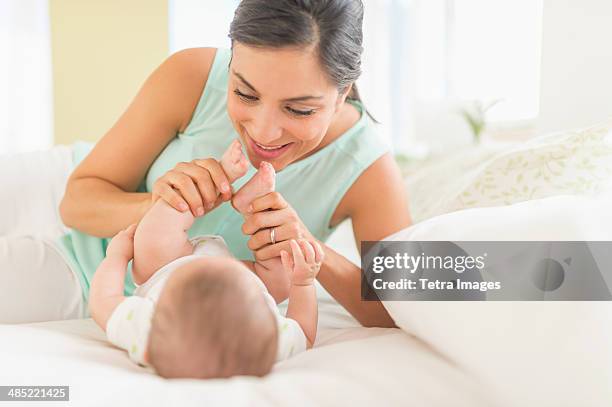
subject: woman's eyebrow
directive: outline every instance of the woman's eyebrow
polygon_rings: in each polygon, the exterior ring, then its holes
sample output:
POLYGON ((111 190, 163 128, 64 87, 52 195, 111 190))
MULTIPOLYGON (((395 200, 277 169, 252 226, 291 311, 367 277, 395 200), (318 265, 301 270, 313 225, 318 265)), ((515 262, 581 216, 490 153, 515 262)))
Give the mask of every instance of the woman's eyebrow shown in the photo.
MULTIPOLYGON (((286 99, 283 101, 288 102, 296 102, 313 99, 317 99, 318 100, 323 99, 323 96, 313 96, 310 95, 306 96, 302 96, 286 99)), ((232 73, 238 77, 244 84, 246 86, 256 93, 260 93, 255 89, 255 87, 248 82, 243 76, 234 70, 232 70, 232 73)))
POLYGON ((242 75, 238 73, 234 70, 232 70, 233 74, 239 78, 246 86, 250 88, 253 92, 258 93, 258 92, 254 87, 254 86, 249 83, 242 75))

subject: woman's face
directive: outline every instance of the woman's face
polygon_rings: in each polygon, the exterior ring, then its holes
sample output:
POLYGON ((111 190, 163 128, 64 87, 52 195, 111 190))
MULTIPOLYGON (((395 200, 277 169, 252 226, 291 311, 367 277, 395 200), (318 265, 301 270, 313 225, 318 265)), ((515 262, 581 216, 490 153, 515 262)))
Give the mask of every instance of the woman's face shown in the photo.
POLYGON ((246 46, 235 41, 229 75, 227 112, 245 147, 251 162, 257 169, 261 161, 269 161, 277 171, 316 150, 323 140, 335 114, 345 100, 346 94, 340 95, 336 87, 326 77, 314 52, 308 49, 264 49, 246 46))

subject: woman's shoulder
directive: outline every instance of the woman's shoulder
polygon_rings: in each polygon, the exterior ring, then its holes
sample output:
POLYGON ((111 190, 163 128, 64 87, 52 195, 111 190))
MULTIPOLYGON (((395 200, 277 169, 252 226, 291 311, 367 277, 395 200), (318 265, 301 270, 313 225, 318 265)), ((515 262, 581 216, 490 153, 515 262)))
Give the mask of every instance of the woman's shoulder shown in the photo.
POLYGON ((219 50, 216 48, 189 48, 178 51, 169 56, 161 66, 165 65, 169 81, 178 85, 176 103, 182 103, 185 107, 179 131, 183 131, 188 125, 199 102, 204 89, 211 78, 213 70, 215 59, 219 50))
POLYGON ((389 151, 391 147, 386 139, 382 138, 378 131, 377 127, 369 115, 362 103, 358 101, 353 101, 347 103, 343 120, 339 121, 337 133, 340 133, 332 144, 346 156, 357 163, 359 167, 365 168, 385 153, 389 151))
POLYGON ((194 77, 192 84, 192 91, 190 95, 190 115, 183 123, 178 133, 187 136, 199 136, 203 134, 203 129, 207 129, 209 134, 213 128, 224 132, 231 127, 226 111, 227 95, 227 88, 229 76, 229 64, 231 60, 231 50, 226 48, 210 49, 197 48, 185 50, 184 64, 198 66, 190 72, 194 77))
POLYGON ((197 47, 195 48, 188 48, 177 51, 171 54, 167 59, 174 61, 179 64, 184 63, 192 66, 186 66, 195 68, 194 64, 200 64, 200 68, 207 65, 209 69, 214 59, 218 49, 213 47, 197 47))

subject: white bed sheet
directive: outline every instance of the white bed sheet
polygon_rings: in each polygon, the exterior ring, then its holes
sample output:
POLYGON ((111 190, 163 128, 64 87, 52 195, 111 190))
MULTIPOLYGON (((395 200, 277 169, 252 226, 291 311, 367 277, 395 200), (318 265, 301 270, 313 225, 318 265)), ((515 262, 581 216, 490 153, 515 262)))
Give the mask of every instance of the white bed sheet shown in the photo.
POLYGON ((227 380, 165 380, 132 363, 125 352, 114 347, 106 341, 103 333, 91 319, 16 325, 0 325, 0 337, 3 345, 0 351, 0 385, 70 385, 70 406, 133 406, 137 405, 224 406, 280 405, 301 406, 335 406, 340 403, 355 406, 467 406, 472 407, 496 405, 478 382, 417 339, 397 329, 351 327, 354 323, 337 304, 322 299, 320 329, 315 348, 277 365, 271 374, 264 378, 239 377, 227 380), (346 326, 337 329, 330 326, 346 326))

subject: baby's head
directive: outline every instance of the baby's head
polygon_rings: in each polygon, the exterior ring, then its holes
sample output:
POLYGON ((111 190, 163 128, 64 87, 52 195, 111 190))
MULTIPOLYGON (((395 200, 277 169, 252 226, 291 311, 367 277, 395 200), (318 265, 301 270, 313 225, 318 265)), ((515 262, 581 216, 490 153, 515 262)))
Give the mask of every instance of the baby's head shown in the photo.
POLYGON ((203 257, 181 266, 169 278, 161 294, 153 317, 147 350, 147 359, 159 375, 168 378, 218 378, 239 375, 263 376, 270 371, 275 361, 278 342, 276 320, 264 296, 261 286, 257 284, 256 278, 243 263, 228 257, 203 257))

